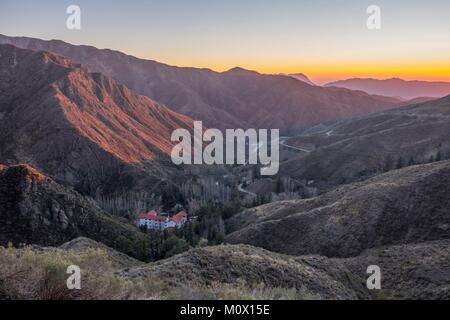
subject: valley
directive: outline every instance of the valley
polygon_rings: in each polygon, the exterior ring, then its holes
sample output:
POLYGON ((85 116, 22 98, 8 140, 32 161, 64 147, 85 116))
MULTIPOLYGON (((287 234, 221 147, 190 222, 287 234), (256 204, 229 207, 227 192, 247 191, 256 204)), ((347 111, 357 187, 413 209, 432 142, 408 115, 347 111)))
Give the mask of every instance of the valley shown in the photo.
POLYGON ((450 285, 450 204, 449 200, 450 162, 450 96, 398 98, 333 86, 317 86, 303 74, 273 75, 237 68, 222 73, 204 69, 175 67, 126 55, 121 52, 74 45, 60 41, 0 36, 0 299, 256 299, 363 299, 449 299, 450 285), (203 133, 214 133, 216 145, 209 155, 217 160, 229 129, 239 133, 260 133, 266 130, 281 130, 267 145, 254 138, 240 146, 250 154, 241 158, 233 151, 227 162, 204 161, 198 152, 189 163, 173 161, 173 150, 179 151, 173 132, 193 145, 204 146, 203 133), (77 293, 61 288, 61 277, 47 271, 64 272, 67 264, 80 265, 86 273, 87 290, 77 293), (147 228, 148 223, 138 224, 138 216, 170 221, 178 212, 188 216, 183 222, 160 230, 147 228), (383 274, 383 288, 374 292, 366 287, 367 269, 371 265, 381 266, 383 274), (266 152, 266 162, 251 161, 251 154, 266 152), (263 174, 272 163, 280 168, 272 175, 263 174), (274 153, 279 145, 279 160, 274 153), (36 264, 29 273, 31 262, 36 264))

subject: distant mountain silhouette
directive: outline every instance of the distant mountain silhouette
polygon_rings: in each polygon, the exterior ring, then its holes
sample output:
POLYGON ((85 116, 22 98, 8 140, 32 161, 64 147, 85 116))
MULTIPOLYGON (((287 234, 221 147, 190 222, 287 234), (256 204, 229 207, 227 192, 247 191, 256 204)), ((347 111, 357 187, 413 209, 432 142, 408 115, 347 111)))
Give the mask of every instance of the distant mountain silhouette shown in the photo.
POLYGON ((360 90, 371 94, 398 97, 405 99, 413 99, 421 97, 442 97, 450 94, 450 82, 438 82, 416 81, 407 81, 397 78, 383 80, 354 78, 355 79, 342 80, 329 83, 324 86, 329 87, 336 87, 345 88, 353 90, 360 90))
POLYGON ((325 122, 330 122, 350 117, 388 109, 398 105, 398 100, 371 96, 363 92, 356 92, 344 89, 313 86, 290 77, 277 75, 265 75, 239 68, 235 68, 222 73, 215 72, 208 69, 184 68, 175 67, 153 61, 139 59, 116 51, 98 49, 88 46, 74 46, 61 41, 46 41, 28 38, 13 38, 0 35, 0 43, 9 43, 23 48, 53 52, 67 57, 87 67, 90 71, 100 72, 121 82, 139 94, 145 95, 168 106, 177 112, 187 115, 197 120, 203 120, 206 126, 224 129, 240 127, 247 128, 279 128, 284 131, 306 127, 325 122))
POLYGON ((309 79, 305 74, 301 73, 296 73, 294 74, 288 74, 288 76, 290 76, 296 79, 307 83, 311 85, 317 85, 309 79))

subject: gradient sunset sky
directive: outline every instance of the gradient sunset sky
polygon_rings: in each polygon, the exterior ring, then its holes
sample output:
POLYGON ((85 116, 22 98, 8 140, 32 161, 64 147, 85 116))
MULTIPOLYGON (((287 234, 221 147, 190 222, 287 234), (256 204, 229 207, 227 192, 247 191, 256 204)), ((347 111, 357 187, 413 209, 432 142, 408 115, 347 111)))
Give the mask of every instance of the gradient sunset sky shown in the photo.
POLYGON ((0 0, 0 33, 11 36, 26 36, 47 39, 60 39, 71 43, 93 45, 100 48, 116 49, 135 56, 180 66, 204 67, 222 71, 238 66, 266 73, 304 73, 320 83, 337 79, 355 77, 368 77, 383 78, 398 77, 409 79, 450 81, 450 0, 419 1, 415 0, 269 0, 132 0, 122 1, 100 0, 42 0, 38 1, 20 0, 0 0), (82 10, 82 31, 70 31, 65 27, 67 5, 78 4, 82 10), (366 28, 367 7, 372 4, 380 5, 382 12, 382 29, 377 32, 366 28))

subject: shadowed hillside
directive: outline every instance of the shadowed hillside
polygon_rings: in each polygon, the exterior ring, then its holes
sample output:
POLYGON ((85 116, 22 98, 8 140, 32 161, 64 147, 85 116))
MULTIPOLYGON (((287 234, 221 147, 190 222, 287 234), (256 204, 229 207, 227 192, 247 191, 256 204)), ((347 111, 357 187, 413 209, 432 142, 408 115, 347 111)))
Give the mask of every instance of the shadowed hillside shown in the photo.
POLYGON ((91 238, 132 256, 141 259, 145 258, 144 247, 144 235, 135 227, 112 217, 98 207, 94 201, 84 197, 79 194, 56 183, 33 168, 26 165, 4 167, 0 172, 0 245, 6 246, 9 242, 14 245, 27 244, 33 244, 45 246, 57 246, 78 237, 83 236, 91 238))
POLYGON ((295 255, 310 254, 317 254, 333 257, 346 257, 360 255, 365 249, 388 245, 411 243, 443 239, 450 239, 450 199, 448 195, 450 191, 450 161, 443 161, 434 164, 415 166, 393 171, 359 183, 341 186, 332 191, 311 199, 275 202, 259 207, 247 210, 230 219, 229 228, 233 232, 226 237, 226 242, 234 244, 243 243, 264 248, 271 251, 295 255))
POLYGON ((144 264, 134 263, 127 257, 88 239, 77 239, 69 244, 65 244, 60 248, 48 248, 0 249, 0 299, 79 299, 83 300, 104 299, 187 299, 192 300, 219 299, 232 300, 265 299, 443 299, 449 299, 449 272, 450 244, 448 240, 379 248, 367 251, 358 257, 346 259, 331 259, 319 256, 288 256, 249 246, 224 246, 196 249, 158 263, 144 264), (65 286, 65 269, 72 264, 79 265, 83 272, 83 290, 68 291, 65 286), (382 270, 382 289, 374 291, 366 290, 367 265, 379 265, 382 270), (31 267, 31 272, 20 272, 31 267), (11 276, 11 270, 17 271, 11 276), (48 273, 49 267, 54 272, 48 273))
POLYGON ((281 164, 280 175, 284 175, 294 178, 307 180, 321 191, 329 189, 337 185, 361 180, 387 171, 412 165, 432 162, 450 158, 450 143, 447 138, 450 134, 450 96, 438 100, 407 106, 389 111, 340 122, 318 133, 291 139, 286 143, 295 146, 301 146, 308 145, 313 151, 281 164))

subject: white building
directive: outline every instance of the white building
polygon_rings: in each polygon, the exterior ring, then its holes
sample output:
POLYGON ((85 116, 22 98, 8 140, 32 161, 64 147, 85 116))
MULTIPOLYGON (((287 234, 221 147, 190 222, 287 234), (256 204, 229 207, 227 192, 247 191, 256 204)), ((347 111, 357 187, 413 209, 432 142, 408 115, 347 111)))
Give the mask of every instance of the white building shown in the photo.
POLYGON ((188 220, 188 215, 186 212, 182 211, 172 217, 158 215, 157 211, 151 211, 146 213, 141 213, 138 218, 137 225, 140 227, 145 227, 150 230, 173 230, 177 228, 181 228, 188 220))

